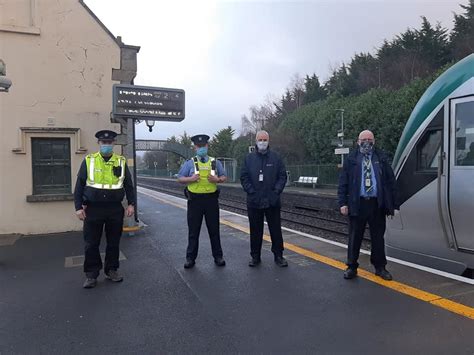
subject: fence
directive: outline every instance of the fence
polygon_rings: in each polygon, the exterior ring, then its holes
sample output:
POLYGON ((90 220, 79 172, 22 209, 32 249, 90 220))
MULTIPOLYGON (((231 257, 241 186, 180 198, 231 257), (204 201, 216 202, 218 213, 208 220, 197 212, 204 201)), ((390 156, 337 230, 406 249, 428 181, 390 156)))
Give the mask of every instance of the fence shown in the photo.
MULTIPOLYGON (((318 185, 337 186, 339 170, 335 164, 329 165, 315 165, 292 165, 286 166, 287 171, 289 171, 289 182, 290 184, 295 181, 301 176, 305 176, 318 177, 318 185)), ((225 168, 229 182, 239 182, 240 174, 240 166, 238 167, 235 160, 219 159, 225 168)), ((137 169, 137 174, 145 176, 175 178, 178 171, 163 169, 137 169)))
MULTIPOLYGON (((240 176, 239 172, 237 168, 237 160, 230 158, 217 158, 222 164, 226 172, 227 176, 229 182, 237 182, 240 176)), ((137 175, 157 177, 175 178, 179 170, 165 169, 137 169, 137 175)))

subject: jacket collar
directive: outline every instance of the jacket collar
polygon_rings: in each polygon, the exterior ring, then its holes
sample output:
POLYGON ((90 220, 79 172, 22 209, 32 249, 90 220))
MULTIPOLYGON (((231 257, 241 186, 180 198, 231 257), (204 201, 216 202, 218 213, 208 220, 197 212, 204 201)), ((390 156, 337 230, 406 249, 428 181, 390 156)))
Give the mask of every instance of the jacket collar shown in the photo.
MULTIPOLYGON (((372 152, 372 159, 377 160, 381 162, 385 161, 387 158, 385 153, 381 150, 374 147, 373 151, 372 152)), ((347 160, 350 161, 357 162, 359 156, 362 156, 362 152, 361 154, 358 148, 357 149, 353 149, 349 154, 347 160)))
POLYGON ((255 151, 258 155, 263 156, 267 155, 268 154, 270 150, 270 146, 268 146, 266 151, 263 153, 261 153, 258 149, 257 145, 255 145, 255 151))

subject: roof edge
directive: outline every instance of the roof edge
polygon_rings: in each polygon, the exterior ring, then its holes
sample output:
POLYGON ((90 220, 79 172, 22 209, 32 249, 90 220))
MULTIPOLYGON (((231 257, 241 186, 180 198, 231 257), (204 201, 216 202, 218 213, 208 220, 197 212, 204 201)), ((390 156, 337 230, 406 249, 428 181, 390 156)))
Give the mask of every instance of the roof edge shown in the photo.
POLYGON ((118 37, 114 36, 114 35, 88 6, 89 5, 85 4, 84 0, 77 0, 91 16, 100 26, 110 37, 120 48, 124 47, 134 49, 135 49, 138 53, 141 47, 139 46, 127 45, 123 43, 120 36, 118 37))
POLYGON ((78 0, 78 1, 85 9, 91 16, 102 28, 113 40, 119 47, 122 43, 121 41, 119 42, 118 40, 113 34, 104 24, 95 14, 85 3, 84 0, 78 0))

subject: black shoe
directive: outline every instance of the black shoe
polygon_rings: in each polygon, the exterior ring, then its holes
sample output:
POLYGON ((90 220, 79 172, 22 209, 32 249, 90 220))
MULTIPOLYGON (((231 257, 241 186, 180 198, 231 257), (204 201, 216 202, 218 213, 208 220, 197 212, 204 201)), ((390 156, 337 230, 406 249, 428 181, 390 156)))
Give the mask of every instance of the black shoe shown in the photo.
POLYGON ((390 272, 389 272, 384 268, 378 268, 375 273, 376 275, 381 277, 383 279, 387 281, 391 281, 393 278, 390 272))
POLYGON ((83 286, 83 288, 94 288, 97 284, 97 279, 95 278, 87 278, 84 283, 83 286))
POLYGON ((255 267, 257 266, 261 263, 261 259, 259 258, 252 258, 249 262, 249 264, 247 264, 251 267, 255 267))
POLYGON ((195 261, 191 259, 187 259, 184 265, 185 270, 186 269, 189 269, 193 267, 194 267, 195 263, 195 261))
POLYGON ((110 270, 105 273, 106 280, 107 279, 114 282, 121 282, 123 281, 123 277, 121 276, 117 270, 110 270))
POLYGON ((214 258, 214 261, 217 266, 225 266, 226 264, 225 260, 221 257, 216 257, 218 258, 214 258))
POLYGON ((344 272, 344 279, 352 279, 356 277, 357 275, 357 269, 355 268, 348 267, 344 272))
POLYGON ((278 265, 280 267, 286 267, 288 266, 288 262, 286 260, 283 256, 277 256, 274 258, 276 265, 278 265))

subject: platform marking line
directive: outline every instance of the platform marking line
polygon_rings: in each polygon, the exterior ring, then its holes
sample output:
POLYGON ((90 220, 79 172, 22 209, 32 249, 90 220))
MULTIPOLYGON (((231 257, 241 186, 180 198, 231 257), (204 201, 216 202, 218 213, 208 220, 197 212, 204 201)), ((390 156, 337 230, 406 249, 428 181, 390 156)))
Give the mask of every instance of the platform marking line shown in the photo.
MULTIPOLYGON (((474 308, 446 299, 438 295, 424 291, 396 281, 386 281, 369 271, 359 268, 358 271, 358 276, 365 279, 398 292, 426 302, 454 313, 468 318, 474 320, 474 308)), ((343 270, 347 268, 346 264, 340 261, 321 255, 309 250, 300 247, 290 243, 284 242, 285 249, 289 250, 338 269, 343 270)), ((250 229, 224 219, 220 219, 220 223, 250 235, 250 229)), ((162 202, 176 207, 182 209, 186 209, 186 207, 162 198, 149 194, 145 194, 151 197, 162 202)), ((263 239, 271 243, 270 236, 264 235, 263 239)))
MULTIPOLYGON (((457 303, 444 298, 438 295, 423 291, 418 289, 396 281, 386 281, 368 271, 358 268, 358 276, 401 293, 421 300, 474 320, 474 308, 457 303)), ((313 252, 290 243, 285 242, 284 245, 285 249, 290 250, 294 252, 338 269, 343 270, 347 268, 346 264, 337 260, 313 252)), ((247 228, 231 222, 221 219, 221 223, 232 228, 237 229, 245 233, 249 234, 250 230, 247 228)), ((264 240, 271 242, 270 236, 264 235, 264 240)))

